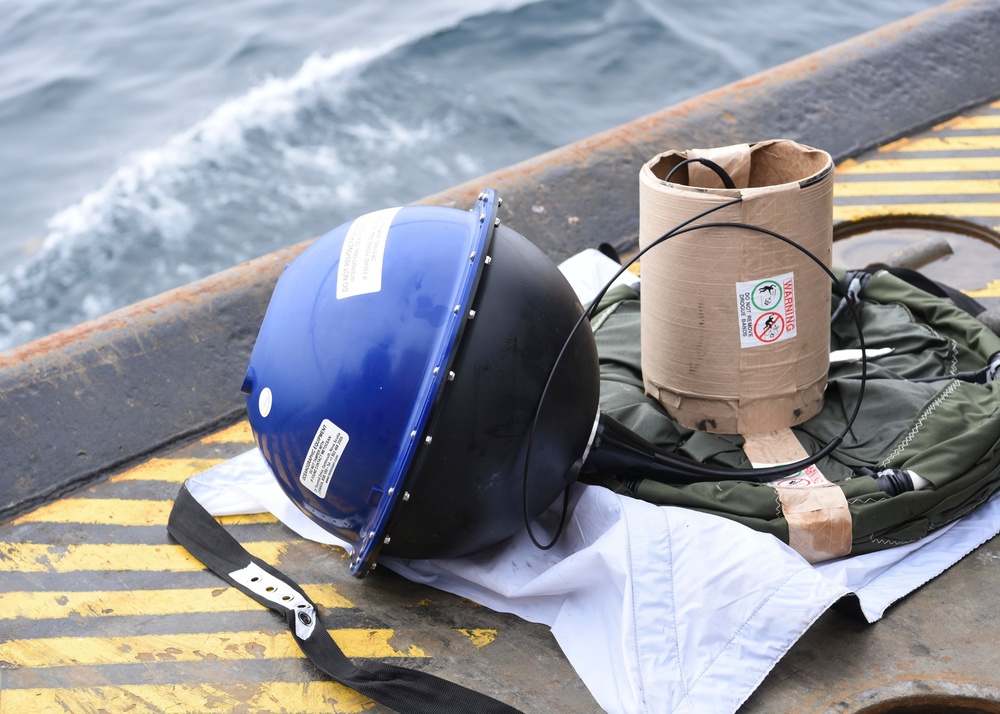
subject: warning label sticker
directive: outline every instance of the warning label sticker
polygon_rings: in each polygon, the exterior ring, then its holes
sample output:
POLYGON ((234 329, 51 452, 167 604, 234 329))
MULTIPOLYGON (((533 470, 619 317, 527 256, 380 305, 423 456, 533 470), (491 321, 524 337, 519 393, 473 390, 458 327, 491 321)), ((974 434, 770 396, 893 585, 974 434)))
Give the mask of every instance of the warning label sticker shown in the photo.
POLYGON ((822 486, 830 483, 815 465, 810 465, 806 469, 797 472, 787 477, 769 482, 769 485, 787 488, 802 488, 814 486, 822 486))
POLYGON ((400 207, 395 207, 366 214, 356 219, 349 228, 343 244, 338 268, 337 299, 381 291, 383 259, 388 230, 400 207))
POLYGON ((792 338, 797 334, 794 280, 793 272, 762 279, 736 283, 736 287, 741 347, 746 348, 769 344, 792 338))
POLYGON ((335 470, 350 438, 347 433, 325 418, 316 433, 305 459, 299 478, 302 485, 321 498, 324 498, 335 470))

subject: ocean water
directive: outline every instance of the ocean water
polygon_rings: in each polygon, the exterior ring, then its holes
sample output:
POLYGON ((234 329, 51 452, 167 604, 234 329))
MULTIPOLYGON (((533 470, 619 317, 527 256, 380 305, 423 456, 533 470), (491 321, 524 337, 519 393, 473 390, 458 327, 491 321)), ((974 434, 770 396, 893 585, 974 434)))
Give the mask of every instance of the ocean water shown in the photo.
POLYGON ((153 0, 7 0, 0 9, 0 351, 328 230, 366 211, 404 203, 627 121, 937 4, 937 0, 757 0, 535 0, 318 2, 153 0))

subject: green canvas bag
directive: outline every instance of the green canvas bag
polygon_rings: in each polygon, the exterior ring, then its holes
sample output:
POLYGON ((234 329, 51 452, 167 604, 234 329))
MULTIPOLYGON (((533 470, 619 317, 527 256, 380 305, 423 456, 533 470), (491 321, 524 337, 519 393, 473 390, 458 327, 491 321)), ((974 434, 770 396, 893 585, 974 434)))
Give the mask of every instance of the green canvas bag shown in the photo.
MULTIPOLYGON (((970 512, 1000 489, 1000 379, 994 379, 1000 354, 1000 338, 964 310, 885 271, 866 274, 858 305, 867 349, 892 348, 892 352, 869 360, 864 399, 858 418, 842 444, 816 466, 844 491, 852 519, 852 553, 858 554, 912 542, 970 512), (873 476, 858 474, 886 469, 908 469, 930 482, 930 487, 891 496, 879 489, 873 476), (954 377, 976 372, 984 384, 954 377), (912 380, 945 376, 936 382, 912 380)), ((640 365, 640 299, 634 291, 622 286, 606 294, 591 322, 601 359, 601 409, 654 444, 713 466, 747 468, 751 465, 742 449, 743 437, 690 430, 673 422, 656 400, 644 394, 640 365)), ((620 479, 605 474, 595 481, 618 492, 658 504, 687 507, 729 518, 789 542, 789 529, 774 487, 766 484, 736 481, 717 481, 675 486, 644 478, 620 479)), ((842 431, 858 398, 862 370, 859 362, 832 364, 821 413, 791 430, 808 453, 815 453, 842 431)), ((831 351, 859 347, 854 322, 844 314, 831 322, 831 351)))

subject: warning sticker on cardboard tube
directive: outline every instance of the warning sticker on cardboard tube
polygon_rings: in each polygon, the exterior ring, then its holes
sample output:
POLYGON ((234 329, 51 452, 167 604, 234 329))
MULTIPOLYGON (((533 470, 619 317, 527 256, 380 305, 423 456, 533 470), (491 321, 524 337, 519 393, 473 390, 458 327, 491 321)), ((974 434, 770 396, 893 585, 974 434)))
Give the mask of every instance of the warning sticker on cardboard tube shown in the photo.
POLYGON ((395 215, 401 209, 397 207, 377 211, 358 217, 349 228, 342 246, 337 279, 337 300, 363 294, 380 292, 381 286, 383 259, 388 232, 395 215))
MULTIPOLYGON (((810 465, 804 469, 786 477, 774 481, 768 482, 768 485, 787 488, 801 488, 826 485, 830 483, 818 468, 814 465, 810 465)), ((754 468, 766 467, 771 465, 765 464, 761 465, 753 464, 754 468)))
POLYGON ((324 419, 315 435, 302 467, 299 480, 307 488, 321 498, 325 497, 326 493, 335 470, 343 453, 347 446, 349 439, 348 433, 339 428, 328 419, 324 419))
POLYGON ((795 302, 794 275, 790 272, 784 274, 757 280, 736 283, 737 302, 741 347, 746 348, 776 343, 794 337, 797 333, 795 302))

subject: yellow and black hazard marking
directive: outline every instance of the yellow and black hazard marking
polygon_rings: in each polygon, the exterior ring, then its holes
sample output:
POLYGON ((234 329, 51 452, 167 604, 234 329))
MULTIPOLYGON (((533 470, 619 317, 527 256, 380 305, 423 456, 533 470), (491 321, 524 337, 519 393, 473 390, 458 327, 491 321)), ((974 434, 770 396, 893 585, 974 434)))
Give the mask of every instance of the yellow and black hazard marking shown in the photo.
POLYGON ((954 118, 918 135, 893 142, 859 158, 845 161, 838 166, 835 187, 834 220, 843 221, 886 215, 906 215, 947 216, 969 219, 985 227, 1000 231, 1000 100, 954 118))
MULTIPOLYGON (((301 654, 282 619, 220 580, 166 535, 166 521, 181 482, 254 446, 245 421, 131 469, 0 526, 0 714, 34 712, 348 712, 380 711, 373 701, 323 678, 301 654)), ((378 573, 361 582, 349 576, 344 551, 299 539, 269 514, 220 518, 225 527, 254 554, 277 566, 302 585, 318 605, 333 638, 349 658, 382 660, 422 668, 512 702, 509 689, 523 684, 525 702, 543 694, 553 680, 528 676, 534 657, 524 659, 525 648, 547 660, 547 669, 585 712, 594 706, 546 630, 452 596, 408 583, 389 573, 378 573)))
POLYGON ((1000 186, 1000 100, 964 113, 921 133, 889 143, 863 155, 843 162, 837 167, 834 188, 834 220, 840 222, 870 222, 889 227, 894 217, 908 226, 952 233, 950 240, 957 259, 948 265, 929 267, 926 272, 932 277, 949 282, 979 299, 1000 298, 1000 186))
POLYGON ((947 121, 926 132, 888 144, 864 156, 841 163, 836 170, 834 220, 852 220, 883 215, 936 215, 966 218, 987 227, 1000 231, 1000 100, 947 121))
MULTIPOLYGON (((1000 266, 1000 115, 1000 100, 945 121, 925 132, 887 144, 858 157, 843 161, 835 169, 833 220, 837 223, 863 222, 887 218, 912 219, 904 225, 921 227, 921 219, 947 218, 947 227, 935 223, 934 230, 944 231, 960 222, 979 227, 984 234, 994 234, 986 245, 981 245, 962 258, 967 261, 985 260, 992 266, 1000 266)), ((985 283, 974 278, 968 286, 956 285, 975 298, 1000 298, 1000 274, 999 270, 985 283)), ((639 275, 639 263, 634 263, 630 268, 639 275)), ((891 221, 877 224, 884 228, 891 221)))

